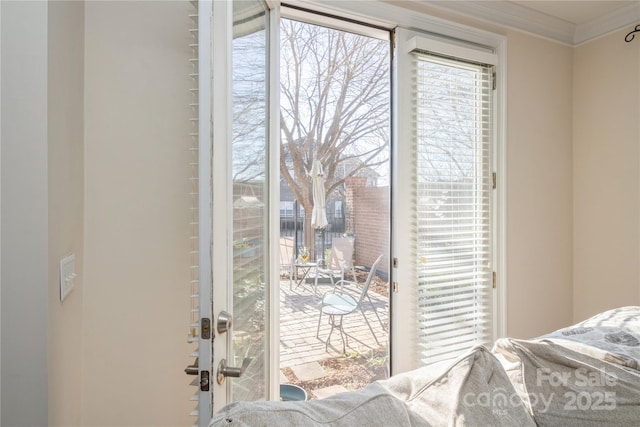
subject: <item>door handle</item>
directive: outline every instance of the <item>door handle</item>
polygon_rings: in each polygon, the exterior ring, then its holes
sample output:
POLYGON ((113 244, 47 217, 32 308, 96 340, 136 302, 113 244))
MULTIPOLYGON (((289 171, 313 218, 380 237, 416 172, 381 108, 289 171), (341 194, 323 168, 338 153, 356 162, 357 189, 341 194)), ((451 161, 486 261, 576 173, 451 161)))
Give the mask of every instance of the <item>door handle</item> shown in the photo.
POLYGON ((226 359, 222 359, 218 365, 217 376, 217 382, 221 385, 224 381, 226 377, 233 377, 238 378, 242 376, 247 368, 250 364, 252 360, 251 358, 244 358, 243 362, 241 367, 233 367, 227 366, 227 362, 226 359))
POLYGON ((184 370, 187 375, 198 375, 199 369, 199 358, 196 358, 194 364, 190 365, 187 366, 184 370))

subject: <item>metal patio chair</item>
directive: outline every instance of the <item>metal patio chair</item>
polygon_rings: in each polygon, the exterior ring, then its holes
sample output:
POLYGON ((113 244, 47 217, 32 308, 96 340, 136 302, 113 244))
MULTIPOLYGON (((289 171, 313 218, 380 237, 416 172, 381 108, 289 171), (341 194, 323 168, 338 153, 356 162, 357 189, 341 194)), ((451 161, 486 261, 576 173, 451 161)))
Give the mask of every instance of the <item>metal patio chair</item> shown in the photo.
POLYGON ((338 237, 332 239, 332 245, 328 262, 324 268, 319 265, 323 264, 320 261, 317 269, 315 281, 315 286, 317 290, 317 281, 318 277, 329 277, 333 286, 335 287, 334 276, 339 276, 340 280, 344 280, 345 271, 351 271, 355 283, 357 280, 353 259, 354 239, 352 238, 336 238, 338 237))
POLYGON ((328 345, 334 329, 339 329, 343 345, 343 354, 348 343, 348 337, 343 328, 343 318, 359 309, 363 316, 377 344, 380 344, 362 308, 362 304, 366 296, 373 309, 381 325, 382 322, 368 294, 368 290, 382 258, 381 254, 373 264, 366 279, 359 296, 357 298, 345 292, 345 285, 357 283, 351 281, 343 280, 336 282, 332 291, 329 291, 323 295, 321 304, 316 337, 319 339, 319 331, 323 313, 329 315, 329 322, 331 329, 325 343, 325 349, 328 350, 328 345), (340 291, 336 290, 340 284, 340 291))

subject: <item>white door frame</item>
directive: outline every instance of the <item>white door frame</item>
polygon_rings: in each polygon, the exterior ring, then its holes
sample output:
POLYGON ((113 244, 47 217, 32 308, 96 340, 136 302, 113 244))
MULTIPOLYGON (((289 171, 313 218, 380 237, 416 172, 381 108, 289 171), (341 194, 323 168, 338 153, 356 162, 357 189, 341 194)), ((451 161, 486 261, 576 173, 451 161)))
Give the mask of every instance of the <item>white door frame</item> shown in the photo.
POLYGON ((213 359, 211 334, 208 338, 203 338, 202 327, 202 319, 212 319, 212 220, 212 167, 211 163, 212 155, 211 137, 212 127, 212 104, 211 99, 212 65, 212 0, 199 0, 198 47, 198 58, 199 122, 198 126, 199 136, 199 208, 198 212, 199 220, 199 325, 201 329, 198 333, 198 379, 201 383, 199 387, 198 398, 198 426, 204 427, 208 425, 213 413, 212 390, 211 382, 213 377, 212 366, 213 359), (208 384, 202 384, 206 380, 208 384))
MULTIPOLYGON (((215 325, 218 314, 232 307, 231 295, 228 291, 229 284, 232 279, 231 266, 232 258, 229 253, 232 230, 228 226, 229 210, 232 206, 232 190, 228 184, 231 165, 230 140, 231 142, 232 116, 231 106, 232 98, 232 51, 233 25, 233 1, 213 1, 211 77, 212 78, 211 89, 212 100, 211 117, 213 124, 211 133, 212 139, 211 144, 212 148, 211 157, 205 160, 211 167, 210 183, 211 205, 211 216, 199 218, 212 221, 211 246, 211 256, 208 261, 213 273, 210 282, 215 290, 215 299, 212 292, 212 311, 211 323, 215 325)), ((219 334, 212 327, 213 345, 211 387, 213 391, 213 409, 218 410, 227 404, 231 385, 231 381, 224 381, 220 386, 215 379, 217 364, 222 357, 230 361, 228 350, 231 335, 229 333, 219 334)))
POLYGON ((280 379, 280 290, 280 270, 277 266, 280 261, 280 182, 279 178, 280 152, 280 57, 279 38, 280 8, 278 3, 269 11, 269 42, 267 50, 268 88, 267 94, 268 98, 268 155, 269 223, 269 256, 267 257, 270 285, 268 292, 269 305, 267 311, 269 322, 267 326, 268 336, 268 348, 266 364, 269 368, 268 377, 269 400, 277 401, 280 397, 279 387, 280 379))

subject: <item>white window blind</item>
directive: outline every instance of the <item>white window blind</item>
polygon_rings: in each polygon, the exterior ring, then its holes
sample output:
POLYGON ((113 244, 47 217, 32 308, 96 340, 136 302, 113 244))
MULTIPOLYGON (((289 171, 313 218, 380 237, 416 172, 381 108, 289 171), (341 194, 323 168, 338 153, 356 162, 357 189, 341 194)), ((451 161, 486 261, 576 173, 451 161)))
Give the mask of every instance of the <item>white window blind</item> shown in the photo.
POLYGON ((492 115, 493 67, 417 52, 413 52, 414 82, 413 99, 417 154, 416 187, 417 248, 419 357, 423 365, 453 358, 475 345, 491 343, 492 339, 493 298, 492 243, 492 115))
MULTIPOLYGON (((191 83, 190 89, 191 99, 189 106, 191 110, 188 150, 190 154, 189 163, 190 172, 189 179, 190 214, 189 231, 189 253, 190 265, 189 288, 190 308, 188 320, 188 326, 187 341, 191 350, 189 357, 190 365, 197 368, 199 352, 200 308, 199 253, 199 178, 199 154, 198 150, 199 144, 199 85, 198 16, 198 2, 191 2, 192 7, 189 11, 190 24, 189 29, 191 54, 189 59, 190 69, 189 76, 191 83)), ((197 375, 192 378, 190 383, 193 393, 188 400, 194 405, 188 415, 194 419, 192 425, 197 427, 199 423, 199 379, 197 375)))

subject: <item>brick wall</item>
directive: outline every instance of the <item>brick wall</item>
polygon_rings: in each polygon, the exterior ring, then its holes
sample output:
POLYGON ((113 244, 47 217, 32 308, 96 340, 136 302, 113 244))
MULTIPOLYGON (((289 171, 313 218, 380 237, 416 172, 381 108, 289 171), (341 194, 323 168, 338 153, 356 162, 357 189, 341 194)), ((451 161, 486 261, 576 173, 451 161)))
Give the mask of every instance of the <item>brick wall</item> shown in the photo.
POLYGON ((351 213, 346 229, 356 235, 354 253, 356 265, 370 267, 380 254, 385 254, 378 268, 379 273, 388 274, 389 264, 388 254, 390 246, 389 230, 390 218, 389 187, 365 187, 366 178, 354 177, 347 180, 346 185, 346 211, 351 213))

